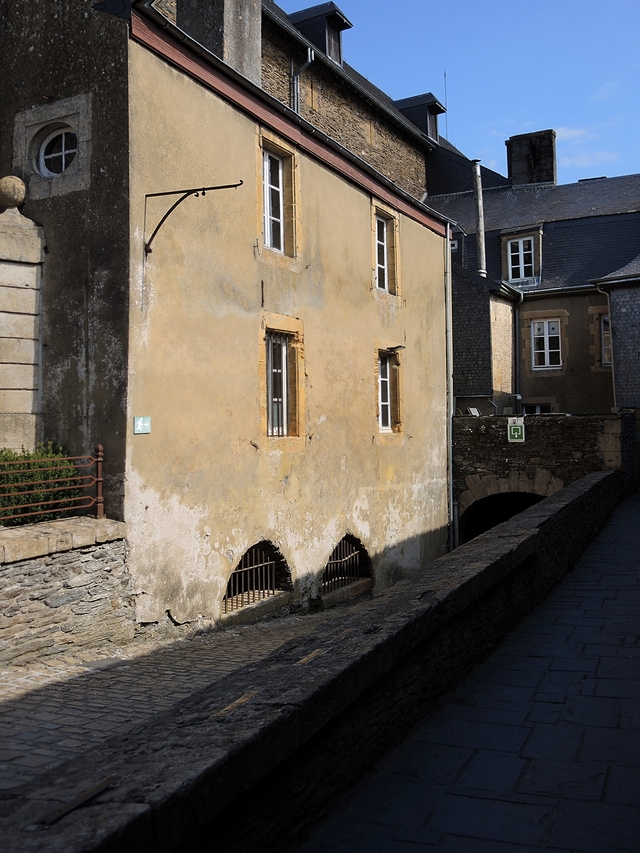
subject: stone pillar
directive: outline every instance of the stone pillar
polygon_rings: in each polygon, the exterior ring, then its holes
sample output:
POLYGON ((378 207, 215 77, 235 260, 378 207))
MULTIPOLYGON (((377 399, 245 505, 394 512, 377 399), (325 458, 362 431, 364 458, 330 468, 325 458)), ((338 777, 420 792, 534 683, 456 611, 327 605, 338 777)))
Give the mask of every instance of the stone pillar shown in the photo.
POLYGON ((41 354, 40 338, 41 316, 41 271, 44 258, 44 240, 41 228, 18 212, 16 207, 24 201, 24 184, 17 177, 0 179, 0 447, 20 451, 22 447, 31 450, 42 437, 42 418, 40 406, 40 376, 41 354))
POLYGON ((259 86, 261 85, 261 23, 262 7, 261 0, 176 0, 176 20, 177 26, 249 80, 259 86))

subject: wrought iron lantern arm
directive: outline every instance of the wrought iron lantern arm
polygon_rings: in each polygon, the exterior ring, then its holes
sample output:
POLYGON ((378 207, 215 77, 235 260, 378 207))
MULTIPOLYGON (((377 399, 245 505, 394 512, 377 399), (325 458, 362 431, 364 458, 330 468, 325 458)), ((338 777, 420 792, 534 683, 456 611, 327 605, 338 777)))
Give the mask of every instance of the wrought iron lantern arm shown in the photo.
POLYGON ((149 239, 144 246, 146 255, 152 252, 152 242, 162 226, 175 209, 185 200, 191 196, 197 197, 201 196, 205 196, 207 192, 234 188, 235 189, 243 185, 243 181, 239 180, 238 182, 233 184, 194 188, 192 189, 163 192, 151 193, 145 195, 145 199, 156 197, 178 195, 181 197, 169 207, 156 226, 149 239))

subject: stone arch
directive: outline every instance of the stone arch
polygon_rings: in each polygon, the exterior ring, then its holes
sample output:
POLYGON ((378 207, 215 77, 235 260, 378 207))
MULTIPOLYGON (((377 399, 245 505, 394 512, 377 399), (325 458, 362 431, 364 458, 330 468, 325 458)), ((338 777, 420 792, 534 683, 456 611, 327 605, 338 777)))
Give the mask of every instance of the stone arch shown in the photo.
POLYGON ((247 549, 229 577, 225 594, 222 601, 222 613, 227 613, 276 595, 280 592, 287 592, 292 590, 291 574, 287 562, 275 544, 268 540, 262 540, 247 549))
MULTIPOLYGON (((458 516, 459 530, 463 532, 464 520, 468 519, 473 506, 494 496, 518 495, 522 497, 519 502, 520 508, 515 510, 515 513, 558 491, 564 487, 564 482, 553 475, 550 470, 538 467, 532 470, 531 474, 518 469, 511 469, 506 476, 500 477, 494 474, 479 475, 474 473, 465 478, 466 489, 458 495, 458 516)), ((462 535, 459 542, 468 541, 462 535)), ((499 519, 496 524, 508 517, 508 515, 499 519)))
POLYGON ((366 579, 372 579, 372 569, 371 560, 367 551, 360 539, 347 532, 335 546, 324 568, 320 583, 320 591, 321 595, 366 579))

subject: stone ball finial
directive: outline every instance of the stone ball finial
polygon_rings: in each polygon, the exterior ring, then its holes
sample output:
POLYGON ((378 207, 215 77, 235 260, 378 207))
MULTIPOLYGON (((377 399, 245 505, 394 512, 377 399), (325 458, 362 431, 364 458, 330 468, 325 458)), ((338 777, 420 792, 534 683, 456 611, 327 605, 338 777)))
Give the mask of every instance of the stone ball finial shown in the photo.
POLYGON ((24 203, 26 196, 26 185, 21 179, 15 176, 7 176, 0 179, 0 209, 13 208, 20 206, 24 203))

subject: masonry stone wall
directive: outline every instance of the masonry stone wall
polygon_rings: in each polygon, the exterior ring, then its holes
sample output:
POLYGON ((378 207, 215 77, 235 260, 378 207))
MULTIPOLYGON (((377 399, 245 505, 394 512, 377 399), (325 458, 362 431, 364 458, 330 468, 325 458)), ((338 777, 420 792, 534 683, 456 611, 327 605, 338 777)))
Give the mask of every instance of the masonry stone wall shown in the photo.
POLYGON ((477 277, 468 273, 460 267, 454 266, 452 278, 453 346, 453 366, 454 392, 457 397, 464 397, 478 395, 491 395, 493 390, 491 341, 491 325, 488 305, 489 297, 487 286, 479 282, 477 277))
POLYGON ((133 638, 135 619, 128 572, 125 563, 125 524, 116 521, 79 518, 0 529, 0 663, 22 664, 49 656, 63 654, 66 649, 90 648, 104 642, 123 643, 133 638))
POLYGON ((42 229, 13 208, 0 213, 0 448, 8 448, 18 452, 23 448, 32 449, 42 438, 42 420, 40 401, 40 381, 41 273, 44 254, 44 241, 42 229))
POLYGON ((525 418, 525 441, 521 443, 509 442, 507 436, 507 417, 484 417, 458 416, 453 419, 454 488, 461 513, 475 501, 491 495, 510 492, 533 493, 545 498, 591 472, 620 469, 624 471, 626 487, 631 488, 635 482, 634 418, 624 414, 619 415, 538 415, 525 418))
MULTIPOLYGON (((414 197, 421 198, 426 190, 426 170, 424 149, 377 110, 320 62, 316 60, 302 73, 300 84, 300 115, 356 155, 361 158, 414 197)), ((265 18, 263 22, 262 57, 262 88, 286 105, 291 106, 291 67, 300 68, 307 59, 306 51, 289 39, 265 18)))
MULTIPOLYGON (((96 779, 113 778, 110 790, 96 797, 77 819, 65 818, 47 830, 51 849, 74 853, 96 850, 125 853, 149 850, 177 853, 210 848, 212 837, 224 853, 283 853, 300 841, 306 829, 326 811, 339 793, 359 778, 386 750, 401 741, 422 716, 477 663, 482 660, 576 562, 582 550, 605 523, 624 492, 623 474, 618 472, 596 472, 436 561, 377 597, 344 612, 342 618, 321 623, 303 637, 288 642, 259 663, 238 670, 134 731, 110 739, 99 751, 56 768, 55 786, 72 796, 93 787, 96 779)), ((29 786, 29 796, 10 804, 5 821, 8 853, 25 853, 26 827, 51 808, 51 776, 29 786)))
POLYGON ((501 412, 503 407, 513 406, 514 378, 514 356, 513 352, 514 330, 514 313, 513 304, 491 293, 490 302, 491 329, 492 368, 493 388, 494 401, 501 412))
POLYGON ((618 407, 640 408, 640 374, 638 354, 640 350, 640 301, 638 287, 611 288, 610 299, 613 342, 615 401, 618 407))

